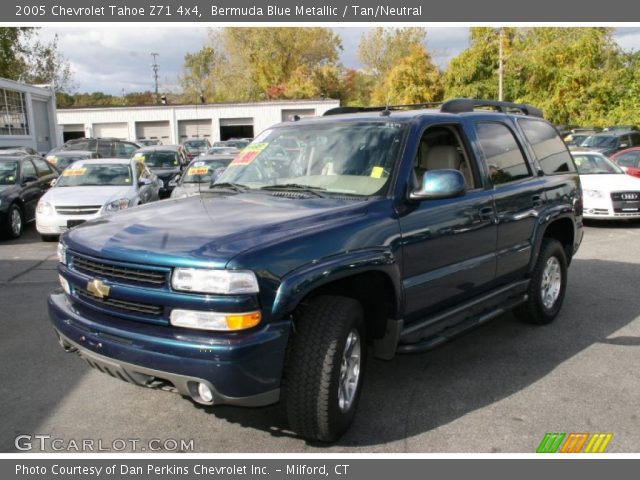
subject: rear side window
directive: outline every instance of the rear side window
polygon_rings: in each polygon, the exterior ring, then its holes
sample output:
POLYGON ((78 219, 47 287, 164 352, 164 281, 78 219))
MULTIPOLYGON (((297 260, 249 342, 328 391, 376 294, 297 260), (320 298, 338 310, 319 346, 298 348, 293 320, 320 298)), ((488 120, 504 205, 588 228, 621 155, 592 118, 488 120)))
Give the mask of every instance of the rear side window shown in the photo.
POLYGON ((530 177, 531 173, 523 154, 512 132, 506 125, 492 122, 488 123, 476 123, 476 134, 484 155, 492 181, 496 185, 510 182, 530 177))
POLYGON ((37 176, 35 168, 30 160, 26 159, 22 162, 22 179, 31 178, 37 178, 37 176))
POLYGON ((32 158, 32 160, 36 167, 38 175, 38 177, 44 177, 49 175, 53 173, 53 169, 50 166, 45 160, 38 158, 32 158))
POLYGON ((577 172, 570 154, 567 150, 564 143, 557 134, 553 127, 543 121, 531 119, 518 119, 518 122, 524 133, 526 138, 531 145, 535 156, 543 172, 548 175, 571 172, 577 172))
POLYGON ((98 153, 103 157, 110 157, 113 155, 112 150, 112 142, 107 140, 98 140, 97 143, 97 153, 98 153))
POLYGON ((631 146, 636 146, 640 145, 640 133, 632 133, 630 134, 631 140, 631 146))

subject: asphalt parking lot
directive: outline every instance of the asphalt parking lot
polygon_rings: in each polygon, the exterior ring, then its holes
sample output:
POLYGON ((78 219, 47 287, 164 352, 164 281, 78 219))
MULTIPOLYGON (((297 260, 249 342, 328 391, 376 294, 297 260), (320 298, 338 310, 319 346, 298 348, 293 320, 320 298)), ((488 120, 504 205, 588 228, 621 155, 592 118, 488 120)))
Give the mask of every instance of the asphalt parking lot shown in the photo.
POLYGON ((613 432, 607 452, 640 452, 640 368, 640 223, 603 223, 586 227, 584 242, 570 270, 570 281, 563 310, 555 323, 541 328, 521 323, 508 314, 431 352, 413 356, 401 356, 390 362, 369 359, 364 392, 354 425, 338 444, 327 446, 309 444, 288 432, 281 406, 252 409, 228 407, 203 408, 172 393, 134 387, 93 370, 73 354, 65 354, 56 342, 46 314, 46 296, 56 285, 55 243, 42 243, 31 224, 21 240, 0 242, 0 452, 15 451, 16 435, 48 435, 68 442, 92 439, 110 447, 115 439, 140 439, 141 446, 151 439, 193 440, 194 452, 514 452, 533 453, 546 432, 613 432))

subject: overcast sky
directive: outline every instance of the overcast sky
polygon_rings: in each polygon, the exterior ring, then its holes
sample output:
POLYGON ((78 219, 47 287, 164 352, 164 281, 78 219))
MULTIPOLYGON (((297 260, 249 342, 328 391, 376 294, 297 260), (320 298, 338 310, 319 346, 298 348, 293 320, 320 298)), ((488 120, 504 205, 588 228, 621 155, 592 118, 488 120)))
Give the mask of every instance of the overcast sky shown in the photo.
MULTIPOLYGON (((159 52, 158 62, 160 66, 160 89, 177 91, 185 53, 198 51, 206 41, 208 31, 206 27, 169 27, 165 26, 151 27, 142 27, 135 25, 124 27, 116 27, 105 24, 85 28, 73 27, 47 27, 41 29, 40 35, 43 40, 52 39, 57 33, 61 51, 71 63, 76 91, 81 92, 100 91, 116 95, 136 91, 153 90, 153 83, 150 52, 159 52)), ((437 64, 443 69, 449 60, 468 46, 468 27, 432 27, 427 29, 427 46, 437 64)), ((334 29, 342 38, 343 50, 340 61, 346 66, 356 68, 360 66, 355 53, 362 34, 369 29, 356 27, 343 27, 334 29)), ((640 28, 617 28, 615 38, 625 50, 636 50, 640 48, 640 28)))

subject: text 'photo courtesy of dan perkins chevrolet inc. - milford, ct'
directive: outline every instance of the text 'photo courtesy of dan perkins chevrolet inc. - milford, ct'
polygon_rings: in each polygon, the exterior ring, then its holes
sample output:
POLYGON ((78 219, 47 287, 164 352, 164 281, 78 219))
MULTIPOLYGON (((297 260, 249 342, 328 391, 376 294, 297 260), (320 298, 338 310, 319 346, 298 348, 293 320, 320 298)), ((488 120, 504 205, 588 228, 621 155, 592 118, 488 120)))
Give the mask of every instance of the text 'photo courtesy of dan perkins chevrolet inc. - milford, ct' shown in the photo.
POLYGON ((200 18, 207 14, 211 17, 286 17, 290 16, 303 17, 321 17, 325 19, 329 17, 343 18, 348 15, 373 18, 395 16, 404 17, 411 16, 420 17, 422 13, 422 6, 411 7, 386 5, 364 6, 354 4, 337 6, 328 4, 321 6, 311 6, 297 5, 293 7, 286 7, 274 5, 257 5, 238 7, 225 7, 212 4, 208 10, 200 9, 196 6, 189 8, 177 8, 166 5, 155 5, 136 7, 114 5, 100 6, 90 5, 82 7, 65 7, 61 5, 45 6, 39 6, 38 15, 44 15, 48 13, 55 17, 99 17, 103 16, 140 17, 192 16, 200 18))

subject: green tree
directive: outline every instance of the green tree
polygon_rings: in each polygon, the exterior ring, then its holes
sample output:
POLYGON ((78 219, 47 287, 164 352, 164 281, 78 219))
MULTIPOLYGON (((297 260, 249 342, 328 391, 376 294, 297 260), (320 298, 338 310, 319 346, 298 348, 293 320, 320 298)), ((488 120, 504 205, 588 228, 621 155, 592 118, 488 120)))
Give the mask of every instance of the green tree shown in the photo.
POLYGON ((386 28, 378 27, 369 32, 362 35, 357 51, 358 58, 364 66, 365 70, 377 80, 382 79, 386 74, 390 70, 402 59, 408 56, 415 45, 423 45, 426 40, 426 29, 416 27, 396 28, 386 28))
POLYGON ((27 52, 25 43, 34 29, 30 28, 0 27, 0 77, 9 79, 18 80, 26 69, 25 56, 27 52))
POLYGON ((419 44, 411 46, 407 56, 399 60, 396 64, 387 74, 383 82, 374 89, 372 97, 372 104, 408 104, 438 101, 442 99, 443 90, 440 77, 440 72, 433 62, 425 47, 419 44))

